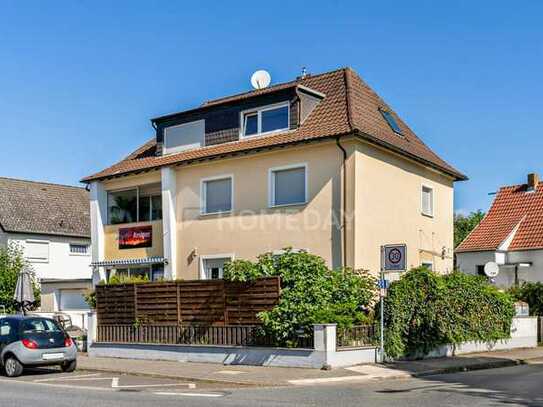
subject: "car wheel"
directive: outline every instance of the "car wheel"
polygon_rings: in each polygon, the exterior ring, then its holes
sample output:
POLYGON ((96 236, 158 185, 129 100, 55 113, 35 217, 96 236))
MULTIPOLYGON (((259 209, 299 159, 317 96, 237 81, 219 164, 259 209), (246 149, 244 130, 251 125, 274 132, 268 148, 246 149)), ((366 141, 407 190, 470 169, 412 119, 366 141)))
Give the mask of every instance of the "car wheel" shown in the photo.
POLYGON ((5 360, 4 364, 4 368, 5 372, 8 377, 17 377, 21 375, 23 371, 23 366, 14 356, 10 356, 5 360))
POLYGON ((77 366, 77 361, 75 360, 71 361, 69 361, 65 362, 60 365, 62 371, 65 372, 69 373, 74 372, 77 366))

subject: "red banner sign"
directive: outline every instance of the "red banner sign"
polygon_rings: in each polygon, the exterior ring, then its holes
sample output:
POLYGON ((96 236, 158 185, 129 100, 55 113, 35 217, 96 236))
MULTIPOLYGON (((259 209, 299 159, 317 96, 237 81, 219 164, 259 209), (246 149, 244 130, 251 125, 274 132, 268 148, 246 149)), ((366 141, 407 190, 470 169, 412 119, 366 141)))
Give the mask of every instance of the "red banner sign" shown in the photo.
POLYGON ((141 226, 126 228, 119 228, 119 249, 144 248, 148 247, 152 247, 152 228, 151 224, 146 226, 141 226))

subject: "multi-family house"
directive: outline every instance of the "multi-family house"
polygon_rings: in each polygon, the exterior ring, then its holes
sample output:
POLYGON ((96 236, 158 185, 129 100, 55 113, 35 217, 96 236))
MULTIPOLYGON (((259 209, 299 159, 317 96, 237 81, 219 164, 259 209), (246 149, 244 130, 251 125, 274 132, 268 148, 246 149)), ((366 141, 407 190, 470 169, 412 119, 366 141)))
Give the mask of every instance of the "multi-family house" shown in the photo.
POLYGON ((153 138, 118 163, 84 179, 91 191, 91 223, 95 280, 107 278, 113 272, 134 275, 147 275, 151 278, 206 279, 221 278, 224 264, 232 259, 253 259, 261 253, 279 251, 287 247, 306 250, 324 258, 330 267, 347 266, 379 272, 381 259, 381 244, 407 244, 407 266, 426 265, 442 273, 453 268, 453 182, 467 178, 435 154, 351 68, 315 75, 304 75, 292 81, 206 102, 196 108, 151 119, 156 133, 153 138))
POLYGON ((11 243, 19 246, 41 285, 41 312, 64 312, 74 316, 74 323, 81 325, 85 315, 89 309, 83 297, 85 291, 92 287, 90 236, 89 193, 84 188, 40 182, 6 178, 0 178, 0 244, 5 245, 11 243))
POLYGON ((533 282, 543 282, 543 182, 539 181, 539 176, 534 173, 528 175, 526 183, 501 187, 497 193, 489 211, 480 223, 456 249, 457 263, 458 268, 467 274, 474 274, 485 275, 485 264, 490 263, 496 263, 499 274, 494 279, 496 286, 509 287, 526 281, 533 282))

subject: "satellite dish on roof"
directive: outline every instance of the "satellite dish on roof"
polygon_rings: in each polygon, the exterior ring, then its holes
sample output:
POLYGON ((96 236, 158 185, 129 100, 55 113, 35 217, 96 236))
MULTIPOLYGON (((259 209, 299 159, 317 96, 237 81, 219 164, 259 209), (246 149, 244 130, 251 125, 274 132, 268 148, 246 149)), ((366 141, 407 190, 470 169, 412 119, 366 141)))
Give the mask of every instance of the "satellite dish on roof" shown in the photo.
POLYGON ((493 262, 487 262, 484 266, 484 272, 488 278, 496 278, 499 273, 499 267, 497 263, 493 262))
POLYGON ((258 71, 254 72, 251 78, 251 82, 252 86, 256 89, 262 89, 268 87, 271 81, 271 77, 269 73, 267 71, 263 70, 256 70, 258 71))

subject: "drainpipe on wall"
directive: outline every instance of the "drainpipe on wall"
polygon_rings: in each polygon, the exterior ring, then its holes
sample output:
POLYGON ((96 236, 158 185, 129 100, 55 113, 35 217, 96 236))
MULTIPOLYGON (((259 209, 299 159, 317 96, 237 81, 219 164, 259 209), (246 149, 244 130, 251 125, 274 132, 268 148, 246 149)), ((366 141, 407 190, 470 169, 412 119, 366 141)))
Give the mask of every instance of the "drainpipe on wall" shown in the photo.
POLYGON ((342 266, 346 267, 347 263, 346 242, 346 209, 347 205, 346 200, 347 197, 346 192, 346 170, 345 166, 347 158, 347 153, 344 147, 340 143, 340 137, 336 137, 336 143, 338 147, 342 152, 342 178, 342 200, 341 219, 341 223, 340 230, 341 228, 342 250, 342 266))

